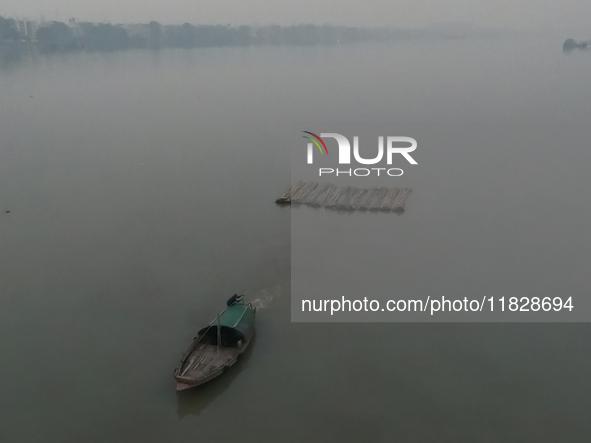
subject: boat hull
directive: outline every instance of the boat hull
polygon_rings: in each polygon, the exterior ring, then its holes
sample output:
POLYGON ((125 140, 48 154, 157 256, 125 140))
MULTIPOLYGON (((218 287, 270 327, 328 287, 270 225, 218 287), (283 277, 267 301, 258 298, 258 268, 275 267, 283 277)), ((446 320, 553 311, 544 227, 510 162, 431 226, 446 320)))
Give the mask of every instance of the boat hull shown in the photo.
MULTIPOLYGON (((200 386, 220 376, 236 363, 238 359, 247 349, 251 342, 255 332, 253 324, 248 330, 247 334, 243 336, 245 340, 239 348, 228 348, 222 347, 217 349, 217 358, 221 360, 217 368, 201 376, 191 376, 190 370, 193 362, 190 359, 191 353, 195 351, 195 343, 185 355, 179 366, 175 371, 176 391, 183 391, 200 386), (227 360, 223 360, 224 353, 228 356, 227 360), (183 367, 187 368, 183 371, 183 367)), ((249 309, 252 309, 254 315, 255 309, 248 305, 249 309)))
POLYGON ((210 373, 206 376, 197 379, 193 379, 177 375, 175 376, 176 384, 176 392, 185 391, 200 386, 216 378, 224 373, 237 362, 239 358, 246 350, 250 344, 254 335, 254 331, 251 336, 243 345, 232 359, 229 359, 224 366, 217 370, 210 373))

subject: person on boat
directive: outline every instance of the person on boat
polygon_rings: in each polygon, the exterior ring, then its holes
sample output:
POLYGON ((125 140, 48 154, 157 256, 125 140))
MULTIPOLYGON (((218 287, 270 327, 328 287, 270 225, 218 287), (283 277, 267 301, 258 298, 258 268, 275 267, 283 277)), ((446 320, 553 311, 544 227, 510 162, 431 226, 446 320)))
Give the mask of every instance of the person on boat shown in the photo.
POLYGON ((244 296, 245 295, 239 295, 235 294, 227 300, 227 306, 229 307, 233 305, 235 303, 241 300, 244 296))

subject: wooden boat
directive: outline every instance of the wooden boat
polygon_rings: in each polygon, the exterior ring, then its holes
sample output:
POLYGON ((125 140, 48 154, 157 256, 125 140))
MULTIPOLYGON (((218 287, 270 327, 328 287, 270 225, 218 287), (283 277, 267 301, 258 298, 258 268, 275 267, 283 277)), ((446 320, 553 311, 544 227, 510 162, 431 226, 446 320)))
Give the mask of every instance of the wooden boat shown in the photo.
POLYGON ((234 295, 227 303, 227 308, 223 311, 206 327, 199 331, 192 344, 183 357, 174 374, 177 385, 177 391, 185 390, 205 383, 219 376, 237 362, 239 356, 246 350, 254 335, 255 329, 255 315, 256 309, 249 303, 245 303, 241 297, 234 295))

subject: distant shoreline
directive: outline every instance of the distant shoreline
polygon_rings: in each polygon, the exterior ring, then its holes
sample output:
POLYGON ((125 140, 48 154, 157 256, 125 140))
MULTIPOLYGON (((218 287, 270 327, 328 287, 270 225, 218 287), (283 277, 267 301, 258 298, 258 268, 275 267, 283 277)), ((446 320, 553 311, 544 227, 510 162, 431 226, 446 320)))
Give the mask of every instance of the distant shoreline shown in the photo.
POLYGON ((195 25, 187 23, 180 25, 163 25, 155 21, 145 24, 111 24, 83 22, 79 23, 72 19, 67 23, 20 21, 0 17, 0 47, 16 47, 23 42, 43 53, 81 51, 114 51, 134 49, 194 48, 205 47, 282 45, 306 46, 313 45, 330 45, 369 41, 409 40, 426 39, 455 39, 462 38, 470 34, 470 28, 460 28, 430 27, 421 29, 371 28, 363 28, 344 26, 304 24, 288 26, 270 25, 265 26, 195 25))

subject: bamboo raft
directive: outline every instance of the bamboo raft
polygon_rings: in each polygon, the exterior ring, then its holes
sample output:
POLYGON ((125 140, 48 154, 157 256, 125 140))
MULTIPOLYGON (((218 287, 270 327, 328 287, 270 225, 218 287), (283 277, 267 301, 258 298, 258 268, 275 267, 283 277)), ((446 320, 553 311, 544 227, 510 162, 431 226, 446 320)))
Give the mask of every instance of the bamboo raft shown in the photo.
POLYGON ((344 210, 397 211, 404 211, 406 196, 412 191, 408 188, 396 188, 376 187, 369 189, 361 189, 349 186, 342 187, 331 184, 322 184, 312 181, 307 182, 298 181, 284 194, 276 200, 276 204, 303 204, 316 207, 324 207, 328 209, 344 210))

